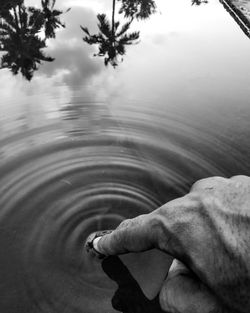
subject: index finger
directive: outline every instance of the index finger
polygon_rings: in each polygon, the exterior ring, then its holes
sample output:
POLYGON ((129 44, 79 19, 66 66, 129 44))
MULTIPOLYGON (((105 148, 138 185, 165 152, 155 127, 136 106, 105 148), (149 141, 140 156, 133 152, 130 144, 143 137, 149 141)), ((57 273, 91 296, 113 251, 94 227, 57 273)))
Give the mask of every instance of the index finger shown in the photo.
POLYGON ((113 231, 100 237, 97 237, 94 242, 96 250, 100 253, 107 256, 124 254, 130 252, 138 252, 145 251, 151 249, 155 247, 157 243, 155 241, 155 232, 153 232, 155 220, 151 218, 150 214, 145 215, 141 215, 133 219, 125 220, 113 231))
POLYGON ((197 206, 196 202, 187 196, 171 201, 160 208, 148 214, 141 215, 133 219, 123 221, 114 231, 99 238, 96 244, 97 251, 106 256, 123 254, 131 252, 140 252, 156 248, 162 250, 176 258, 178 258, 183 255, 183 241, 181 237, 185 237, 189 236, 190 216, 193 218, 193 209, 197 206))

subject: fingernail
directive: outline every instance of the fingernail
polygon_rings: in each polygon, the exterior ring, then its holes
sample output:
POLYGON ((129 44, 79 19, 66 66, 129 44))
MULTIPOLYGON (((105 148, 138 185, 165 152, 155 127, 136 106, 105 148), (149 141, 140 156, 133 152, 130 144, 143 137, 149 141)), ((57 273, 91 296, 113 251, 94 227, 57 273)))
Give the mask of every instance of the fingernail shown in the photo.
POLYGON ((109 234, 113 231, 111 230, 106 230, 104 231, 99 231, 95 233, 90 234, 86 241, 85 246, 86 251, 94 257, 96 257, 99 259, 103 259, 107 257, 107 255, 103 254, 99 248, 98 246, 98 242, 104 235, 109 234))
POLYGON ((93 247, 97 252, 101 253, 100 249, 98 248, 98 244, 99 240, 103 237, 99 236, 101 237, 96 237, 93 241, 93 247))

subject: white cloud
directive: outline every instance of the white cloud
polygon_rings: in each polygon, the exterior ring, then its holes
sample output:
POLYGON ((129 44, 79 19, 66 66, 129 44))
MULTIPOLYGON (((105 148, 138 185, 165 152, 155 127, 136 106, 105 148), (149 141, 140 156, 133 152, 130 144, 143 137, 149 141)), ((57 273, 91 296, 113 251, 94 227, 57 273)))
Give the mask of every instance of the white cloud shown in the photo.
POLYGON ((95 21, 96 21, 94 12, 89 9, 86 9, 82 7, 73 7, 71 11, 64 15, 64 20, 67 27, 58 32, 56 39, 49 42, 47 51, 45 52, 55 58, 55 62, 44 64, 41 68, 40 73, 44 74, 50 77, 60 72, 64 82, 70 85, 79 84, 79 85, 103 69, 102 64, 96 60, 93 60, 92 56, 94 52, 94 48, 89 46, 82 40, 83 34, 82 30, 80 29, 80 25, 86 25, 92 29, 95 27, 95 21))

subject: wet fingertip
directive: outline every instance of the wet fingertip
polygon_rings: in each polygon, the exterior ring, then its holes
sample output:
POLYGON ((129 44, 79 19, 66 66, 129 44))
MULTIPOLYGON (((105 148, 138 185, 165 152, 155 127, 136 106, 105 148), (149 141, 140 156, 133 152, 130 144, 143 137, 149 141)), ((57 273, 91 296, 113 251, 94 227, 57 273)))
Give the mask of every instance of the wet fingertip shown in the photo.
POLYGON ((101 231, 95 232, 89 235, 86 240, 84 245, 85 249, 86 252, 92 256, 97 258, 99 259, 103 259, 107 257, 107 256, 101 253, 98 249, 97 243, 96 239, 100 238, 107 234, 109 234, 113 231, 111 230, 103 230, 105 231, 101 231))
POLYGON ((93 233, 89 235, 84 244, 84 247, 87 252, 91 252, 90 251, 93 247, 93 242, 96 237, 95 238, 95 233, 93 233))

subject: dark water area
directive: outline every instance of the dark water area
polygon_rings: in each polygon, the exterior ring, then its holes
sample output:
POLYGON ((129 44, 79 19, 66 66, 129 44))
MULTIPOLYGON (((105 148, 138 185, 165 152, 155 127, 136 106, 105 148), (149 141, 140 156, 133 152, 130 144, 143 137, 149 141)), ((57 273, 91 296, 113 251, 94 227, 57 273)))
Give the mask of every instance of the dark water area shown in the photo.
MULTIPOLYGON (((123 61, 115 69, 110 65, 105 67, 102 57, 93 57, 97 47, 88 45, 81 40, 83 35, 80 25, 86 25, 91 29, 95 29, 96 13, 111 13, 111 1, 105 0, 78 1, 58 0, 55 6, 64 11, 71 7, 61 18, 67 27, 57 30, 56 38, 48 40, 46 53, 55 57, 55 62, 42 64, 29 82, 20 73, 15 77, 7 68, 0 71, 0 285, 0 312, 7 313, 90 313, 115 312, 111 307, 110 301, 116 286, 102 271, 99 263, 90 259, 83 249, 84 241, 92 231, 115 228, 122 220, 150 212, 166 202, 185 194, 197 179, 218 175, 228 177, 239 174, 250 175, 250 101, 250 61, 250 41, 219 2, 214 1, 198 6, 192 6, 189 0, 172 1, 158 0, 156 12, 146 21, 135 21, 131 29, 140 31, 140 43, 129 46, 123 61)), ((29 0, 26 5, 36 5, 35 1, 29 0)))

